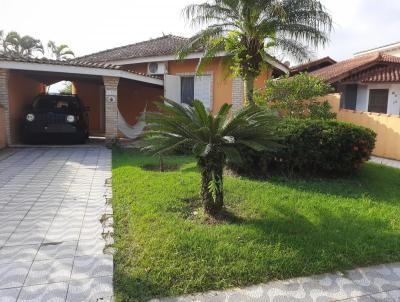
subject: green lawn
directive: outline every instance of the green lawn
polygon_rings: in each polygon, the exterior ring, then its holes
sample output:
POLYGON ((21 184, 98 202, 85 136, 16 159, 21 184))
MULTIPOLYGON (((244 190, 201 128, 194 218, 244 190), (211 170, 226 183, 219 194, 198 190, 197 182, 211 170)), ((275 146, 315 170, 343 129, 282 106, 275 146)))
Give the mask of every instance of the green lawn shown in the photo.
POLYGON ((229 177, 225 178, 226 206, 235 218, 231 223, 210 225, 192 215, 198 195, 200 178, 194 161, 189 157, 175 157, 166 159, 167 163, 179 163, 179 171, 162 173, 141 169, 145 165, 158 163, 157 159, 137 153, 113 150, 113 200, 117 254, 115 256, 115 290, 119 301, 145 301, 151 297, 168 296, 261 283, 273 280, 347 269, 372 264, 400 261, 400 170, 367 163, 359 174, 351 178, 335 180, 273 178, 266 181, 229 177))

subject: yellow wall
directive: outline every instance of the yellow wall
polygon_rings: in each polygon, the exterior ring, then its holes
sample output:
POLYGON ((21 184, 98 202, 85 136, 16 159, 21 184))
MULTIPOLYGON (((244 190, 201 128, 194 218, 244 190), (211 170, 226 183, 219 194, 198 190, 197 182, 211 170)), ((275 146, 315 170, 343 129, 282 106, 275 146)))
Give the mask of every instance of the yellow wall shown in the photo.
POLYGON ((400 160, 400 116, 382 114, 365 112, 358 112, 350 110, 341 109, 338 113, 337 119, 341 121, 349 122, 372 129, 377 133, 377 137, 376 146, 373 152, 374 155, 382 157, 400 160))
POLYGON ((320 98, 320 100, 328 100, 332 107, 332 111, 337 113, 337 119, 340 121, 348 122, 369 128, 378 134, 377 135, 376 146, 373 152, 374 155, 382 157, 400 160, 400 116, 366 112, 354 111, 352 110, 340 109, 340 94, 333 94, 320 98))
MULTIPOLYGON (((203 73, 212 73, 213 77, 213 113, 217 112, 224 103, 232 104, 232 78, 229 71, 226 66, 223 65, 221 59, 215 59, 203 68, 203 73)), ((198 59, 189 59, 181 61, 168 61, 168 74, 173 75, 195 73, 198 65, 198 59)), ((147 72, 147 63, 141 63, 139 64, 125 65, 124 68, 143 73, 147 72)), ((259 89, 263 87, 266 80, 270 76, 270 72, 263 72, 263 74, 258 77, 255 82, 255 89, 259 89)))
POLYGON ((103 100, 104 92, 104 86, 101 84, 86 82, 75 82, 73 86, 74 87, 73 92, 76 93, 81 100, 84 106, 90 107, 89 108, 88 114, 89 118, 89 133, 95 135, 104 133, 104 98, 103 100))
POLYGON ((0 106, 0 149, 6 147, 6 134, 5 119, 5 115, 4 108, 0 106))

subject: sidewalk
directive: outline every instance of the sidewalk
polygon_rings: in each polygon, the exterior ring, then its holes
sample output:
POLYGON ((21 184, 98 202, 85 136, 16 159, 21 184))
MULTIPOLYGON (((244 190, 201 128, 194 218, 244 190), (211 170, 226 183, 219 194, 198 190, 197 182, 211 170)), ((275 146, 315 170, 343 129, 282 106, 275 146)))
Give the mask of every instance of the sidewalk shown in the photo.
POLYGON ((379 157, 373 156, 372 156, 370 160, 372 162, 385 165, 388 166, 400 169, 400 161, 393 160, 379 157))
POLYGON ((326 274, 315 276, 274 282, 245 288, 211 292, 190 296, 185 296, 176 298, 158 299, 151 300, 151 302, 288 302, 293 301, 312 302, 335 301, 358 302, 372 302, 376 301, 395 302, 400 302, 400 263, 394 264, 382 265, 348 271, 344 273, 326 274))

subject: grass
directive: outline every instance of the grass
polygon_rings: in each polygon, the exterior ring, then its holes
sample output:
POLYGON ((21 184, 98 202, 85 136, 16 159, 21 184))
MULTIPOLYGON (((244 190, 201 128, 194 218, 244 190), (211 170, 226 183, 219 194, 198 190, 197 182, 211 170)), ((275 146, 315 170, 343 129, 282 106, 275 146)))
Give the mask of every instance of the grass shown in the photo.
POLYGON ((235 177, 225 177, 226 205, 228 210, 235 219, 230 223, 208 225, 200 219, 192 219, 198 196, 200 178, 194 160, 189 157, 172 157, 165 160, 166 164, 179 164, 179 170, 165 173, 145 170, 141 167, 157 164, 157 159, 133 152, 113 150, 113 199, 116 247, 114 285, 118 301, 145 301, 153 297, 172 296, 215 289, 222 289, 326 272, 338 271, 366 265, 400 261, 400 170, 367 163, 356 176, 345 179, 290 179, 277 177, 264 181, 235 177))

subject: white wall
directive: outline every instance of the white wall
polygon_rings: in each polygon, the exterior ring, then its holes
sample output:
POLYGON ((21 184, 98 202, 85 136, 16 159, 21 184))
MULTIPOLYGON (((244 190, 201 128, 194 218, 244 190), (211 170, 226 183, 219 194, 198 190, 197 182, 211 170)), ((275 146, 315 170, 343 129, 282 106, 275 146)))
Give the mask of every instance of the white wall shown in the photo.
POLYGON ((395 49, 393 50, 385 51, 385 53, 393 56, 400 57, 400 49, 395 49))
POLYGON ((367 111, 368 109, 368 97, 369 99, 368 86, 366 85, 358 85, 357 96, 356 110, 359 111, 367 111))
POLYGON ((400 84, 370 84, 368 85, 359 85, 357 93, 357 100, 356 111, 368 111, 369 95, 369 89, 389 89, 388 110, 387 114, 400 115, 400 84))

